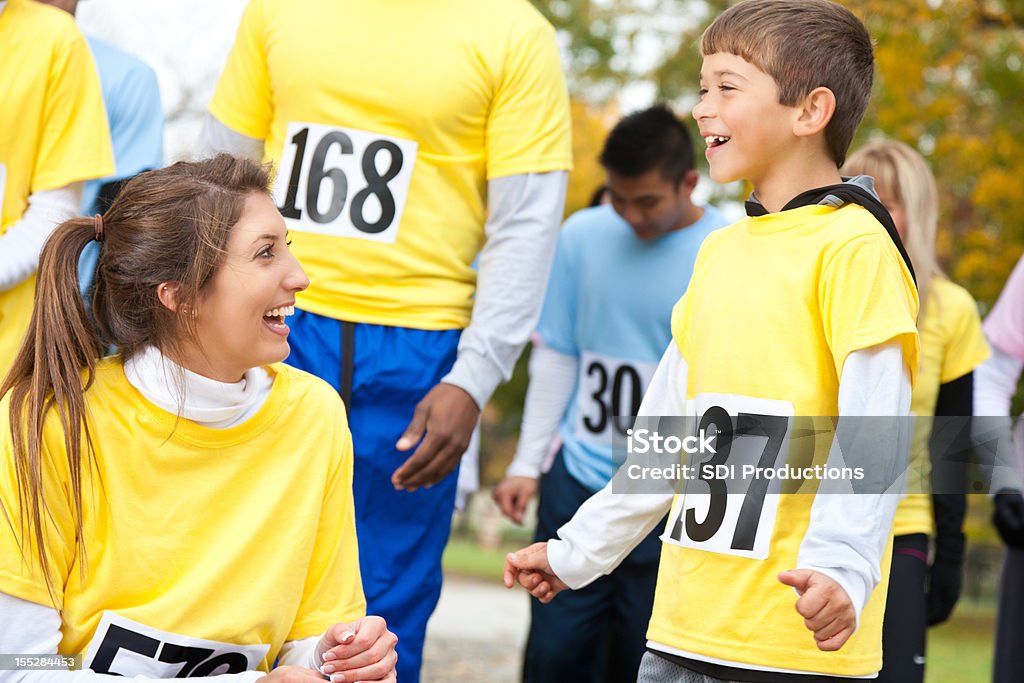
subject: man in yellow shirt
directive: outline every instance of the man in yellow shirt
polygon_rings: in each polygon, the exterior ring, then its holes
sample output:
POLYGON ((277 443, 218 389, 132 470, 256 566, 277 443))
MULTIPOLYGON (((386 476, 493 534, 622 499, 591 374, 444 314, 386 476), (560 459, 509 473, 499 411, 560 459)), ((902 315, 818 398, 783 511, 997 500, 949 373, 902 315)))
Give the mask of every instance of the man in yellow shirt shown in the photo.
POLYGON ((0 108, 0 303, 0 378, 8 372, 29 322, 32 309, 35 273, 42 245, 57 224, 77 214, 84 181, 109 175, 114 169, 111 146, 97 72, 88 45, 68 14, 30 0, 10 0, 0 3, 0 92, 4 93, 4 106, 0 108))
POLYGON ((441 590, 440 557, 447 540, 456 485, 456 469, 483 406, 510 369, 537 320, 553 252, 571 154, 568 100, 552 28, 526 0, 447 0, 441 3, 399 3, 364 0, 251 0, 213 99, 204 137, 206 148, 271 160, 277 165, 276 201, 289 226, 294 251, 311 277, 311 287, 298 297, 288 362, 323 377, 338 389, 348 405, 355 450, 355 501, 363 578, 369 609, 384 616, 399 637, 399 680, 417 681, 425 626, 441 590))

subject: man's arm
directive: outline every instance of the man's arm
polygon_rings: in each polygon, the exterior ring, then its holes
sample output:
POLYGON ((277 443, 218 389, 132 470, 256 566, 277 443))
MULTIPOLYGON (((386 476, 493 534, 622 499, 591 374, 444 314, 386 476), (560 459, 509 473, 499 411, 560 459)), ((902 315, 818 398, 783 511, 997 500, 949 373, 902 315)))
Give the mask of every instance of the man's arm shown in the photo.
POLYGON ((250 137, 237 132, 227 126, 214 117, 211 113, 207 112, 204 119, 197 152, 199 158, 212 157, 219 153, 226 153, 258 162, 262 162, 265 140, 250 137))
POLYGON ((521 428, 515 456, 507 471, 505 479, 495 488, 493 495, 504 515, 521 525, 526 507, 536 493, 544 462, 548 456, 559 425, 572 399, 578 370, 578 358, 562 353, 541 344, 535 344, 529 361, 530 378, 524 405, 521 428))
POLYGON ((412 420, 396 446, 400 450, 410 450, 425 437, 408 460, 393 473, 392 482, 396 487, 412 489, 437 483, 454 469, 468 444, 479 413, 499 383, 510 378, 515 361, 536 325, 544 296, 564 202, 567 175, 565 171, 514 175, 492 179, 488 184, 489 217, 485 226, 486 242, 479 258, 479 277, 471 321, 461 337, 456 361, 450 373, 418 404, 412 420))

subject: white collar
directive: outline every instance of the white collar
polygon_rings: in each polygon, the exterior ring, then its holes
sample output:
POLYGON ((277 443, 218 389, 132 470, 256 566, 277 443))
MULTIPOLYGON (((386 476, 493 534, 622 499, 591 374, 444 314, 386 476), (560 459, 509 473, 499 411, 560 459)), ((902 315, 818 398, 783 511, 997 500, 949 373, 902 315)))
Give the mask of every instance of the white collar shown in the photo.
POLYGON ((202 376, 184 368, 162 354, 154 347, 150 346, 124 364, 125 375, 130 383, 151 402, 166 411, 212 428, 226 428, 240 424, 257 412, 268 396, 273 383, 273 377, 264 367, 249 369, 239 382, 225 383, 202 376))

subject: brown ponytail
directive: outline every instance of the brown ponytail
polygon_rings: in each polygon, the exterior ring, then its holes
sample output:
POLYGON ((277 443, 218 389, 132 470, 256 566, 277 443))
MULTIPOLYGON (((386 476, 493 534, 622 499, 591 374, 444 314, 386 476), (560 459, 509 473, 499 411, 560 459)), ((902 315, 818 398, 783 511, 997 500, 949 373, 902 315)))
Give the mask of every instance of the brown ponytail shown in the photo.
MULTIPOLYGON (((44 469, 41 444, 44 415, 56 404, 63 429, 72 487, 78 493, 81 489, 81 464, 80 449, 83 433, 90 444, 88 426, 84 419, 84 392, 92 383, 96 359, 101 355, 100 340, 88 320, 78 287, 78 259, 83 249, 94 237, 93 219, 77 218, 63 223, 50 237, 41 254, 36 283, 36 300, 26 338, 15 359, 13 367, 0 388, 0 395, 11 395, 11 430, 18 487, 19 509, 26 512, 21 518, 21 539, 31 533, 37 543, 40 565, 52 597, 52 569, 44 549, 44 523, 46 504, 42 498, 44 469), (80 375, 83 367, 86 371, 84 386, 80 375), (23 419, 12 419, 19 412, 23 419)), ((81 495, 75 495, 73 503, 77 537, 81 537, 81 495)))
MULTIPOLYGON (((11 370, 0 386, 0 396, 10 396, 9 416, 21 523, 20 543, 23 556, 31 546, 24 541, 31 535, 38 553, 37 560, 52 599, 55 595, 53 570, 47 557, 44 528, 48 514, 43 494, 43 431, 48 412, 55 407, 64 435, 64 454, 69 472, 77 541, 82 538, 82 470, 95 455, 85 408, 85 393, 93 383, 96 363, 110 345, 116 345, 124 361, 151 345, 173 358, 185 339, 196 339, 193 317, 179 313, 193 307, 221 263, 231 229, 238 221, 248 195, 268 192, 269 168, 247 160, 221 155, 201 162, 181 162, 161 170, 144 173, 128 182, 103 217, 71 219, 58 227, 42 249, 37 276, 34 307, 28 332, 11 370), (97 270, 90 319, 80 298, 77 271, 79 256, 87 243, 102 235, 103 240, 97 270), (160 304, 156 288, 165 282, 177 283, 178 314, 160 304), (83 464, 82 442, 91 458, 83 464)), ((76 543, 83 572, 85 565, 84 545, 76 543)), ((0 508, 14 528, 7 504, 0 500, 0 508)))

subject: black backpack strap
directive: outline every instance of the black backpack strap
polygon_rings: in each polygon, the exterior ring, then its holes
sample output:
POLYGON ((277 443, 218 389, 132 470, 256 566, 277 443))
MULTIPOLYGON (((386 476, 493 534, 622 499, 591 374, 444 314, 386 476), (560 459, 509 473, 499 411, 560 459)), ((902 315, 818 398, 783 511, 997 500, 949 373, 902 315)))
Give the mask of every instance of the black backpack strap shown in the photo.
MULTIPOLYGON (((884 205, 870 192, 862 187, 851 183, 843 183, 814 189, 800 194, 785 205, 782 211, 820 203, 822 199, 830 195, 845 202, 859 205, 868 210, 885 229, 889 235, 905 263, 915 284, 917 283, 913 265, 891 217, 884 205)), ((747 215, 756 217, 768 214, 763 206, 756 201, 748 200, 745 205, 747 215)))

